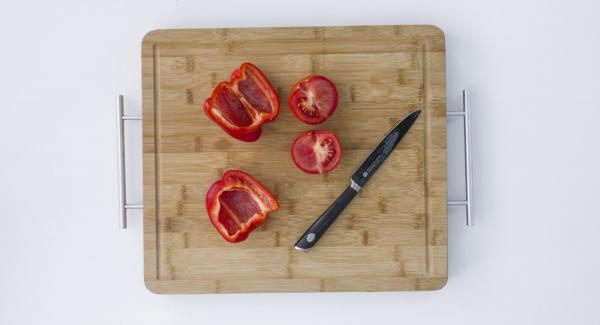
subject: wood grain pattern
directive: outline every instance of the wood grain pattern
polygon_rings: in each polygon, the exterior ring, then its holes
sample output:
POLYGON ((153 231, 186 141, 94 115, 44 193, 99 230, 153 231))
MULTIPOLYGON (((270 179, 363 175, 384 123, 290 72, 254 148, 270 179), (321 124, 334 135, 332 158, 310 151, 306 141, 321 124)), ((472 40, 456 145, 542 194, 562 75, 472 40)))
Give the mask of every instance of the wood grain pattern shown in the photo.
POLYGON ((443 32, 434 26, 362 26, 355 27, 159 30, 146 34, 142 46, 144 189, 144 252, 146 285, 154 293, 276 292, 431 290, 441 288, 447 281, 447 231, 445 49, 443 32), (281 112, 276 122, 265 125, 261 139, 254 143, 243 143, 228 136, 204 115, 201 105, 214 86, 244 61, 253 62, 263 70, 281 97, 281 112), (208 188, 226 169, 246 170, 277 195, 282 207, 244 243, 230 244, 221 239, 208 220, 204 204, 204 196, 208 188), (292 250, 296 239, 348 184, 351 173, 393 124, 419 107, 424 112, 389 159, 309 254, 292 250), (308 74, 324 74, 335 82, 341 95, 337 112, 322 125, 313 127, 300 123, 293 117, 286 104, 291 85, 308 74), (328 175, 307 175, 298 170, 290 159, 290 146, 297 133, 311 129, 332 129, 342 140, 344 157, 339 167, 328 175))

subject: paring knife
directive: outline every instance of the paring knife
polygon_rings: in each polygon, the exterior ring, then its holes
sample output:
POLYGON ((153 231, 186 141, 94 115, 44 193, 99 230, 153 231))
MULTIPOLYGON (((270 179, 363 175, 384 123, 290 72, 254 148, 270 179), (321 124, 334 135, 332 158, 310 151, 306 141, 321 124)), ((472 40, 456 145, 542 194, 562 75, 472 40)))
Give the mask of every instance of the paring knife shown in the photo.
POLYGON ((421 109, 410 114, 396 125, 391 130, 376 147, 352 175, 350 181, 350 185, 344 191, 306 231, 295 244, 295 249, 304 252, 308 252, 318 241, 322 237, 329 227, 383 163, 388 157, 419 116, 421 109))

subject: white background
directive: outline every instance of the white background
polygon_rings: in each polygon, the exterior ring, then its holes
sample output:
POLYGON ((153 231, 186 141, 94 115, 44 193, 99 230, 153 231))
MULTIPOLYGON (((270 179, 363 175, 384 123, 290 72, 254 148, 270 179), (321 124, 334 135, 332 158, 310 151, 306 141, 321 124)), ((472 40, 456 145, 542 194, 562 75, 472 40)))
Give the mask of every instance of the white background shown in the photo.
MULTIPOLYGON (((49 1, 0 1, 0 324, 276 324, 317 324, 322 323, 377 324, 600 324, 600 213, 598 208, 600 176, 600 106, 600 22, 598 1, 453 1, 257 1, 49 1), (468 87, 473 95, 473 135, 477 226, 465 228, 462 210, 453 208, 449 216, 449 282, 441 291, 426 292, 294 294, 152 295, 143 285, 141 214, 133 212, 127 232, 117 228, 115 94, 124 92, 129 115, 140 112, 140 41, 146 32, 159 28, 342 25, 367 24, 435 24, 446 32, 448 109, 458 109, 460 90, 468 87)), ((139 127, 128 135, 130 166, 131 202, 141 199, 139 127)), ((458 155, 459 124, 450 139, 451 158, 458 155)), ((460 183, 460 175, 451 170, 451 184, 460 183)), ((449 189, 452 197, 460 196, 460 186, 449 189)), ((460 171, 458 162, 449 167, 460 171)))

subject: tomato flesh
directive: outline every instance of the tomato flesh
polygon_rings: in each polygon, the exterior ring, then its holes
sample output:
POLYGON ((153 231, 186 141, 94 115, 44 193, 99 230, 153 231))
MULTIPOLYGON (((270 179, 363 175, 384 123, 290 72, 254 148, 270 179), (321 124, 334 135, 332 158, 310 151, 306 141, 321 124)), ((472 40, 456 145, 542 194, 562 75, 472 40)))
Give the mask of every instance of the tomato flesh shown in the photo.
POLYGON ((292 89, 288 104, 293 114, 301 121, 308 124, 318 124, 322 123, 330 116, 334 113, 337 107, 338 99, 338 94, 335 86, 332 81, 322 76, 309 76, 296 83, 292 89))
POLYGON ((329 131, 309 131, 300 134, 293 143, 292 148, 292 158, 297 167, 306 173, 317 174, 328 172, 336 168, 342 157, 342 147, 340 141, 334 133, 329 131))

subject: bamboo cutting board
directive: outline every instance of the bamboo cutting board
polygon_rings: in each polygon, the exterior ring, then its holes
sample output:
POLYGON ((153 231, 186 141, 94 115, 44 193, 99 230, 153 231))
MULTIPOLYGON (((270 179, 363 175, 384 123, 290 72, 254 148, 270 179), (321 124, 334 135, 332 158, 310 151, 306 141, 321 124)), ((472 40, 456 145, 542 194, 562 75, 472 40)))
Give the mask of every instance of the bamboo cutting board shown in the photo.
POLYGON ((184 293, 429 290, 441 288, 447 282, 447 222, 445 48, 443 31, 433 26, 366 26, 356 27, 160 30, 147 33, 142 44, 145 284, 155 293, 184 293), (281 97, 281 111, 277 120, 264 126, 261 138, 252 144, 234 140, 207 118, 202 109, 203 102, 219 81, 228 79, 231 72, 245 61, 259 65, 281 97), (235 244, 226 243, 209 222, 204 203, 205 191, 228 169, 241 169, 254 176, 277 196, 282 207, 244 242, 235 244), (348 185, 352 172, 396 122, 419 107, 423 109, 421 116, 393 153, 310 253, 295 252, 293 245, 300 235, 348 185), (310 74, 322 74, 332 79, 338 88, 340 99, 337 111, 323 124, 316 126, 305 125, 295 119, 287 106, 288 91, 296 81, 310 74), (297 169, 290 158, 290 146, 297 134, 310 129, 332 129, 339 137, 343 146, 343 160, 336 170, 326 175, 307 175, 297 169))

